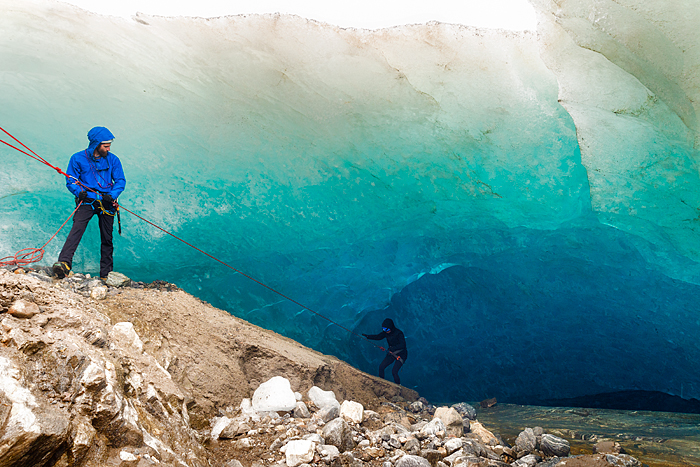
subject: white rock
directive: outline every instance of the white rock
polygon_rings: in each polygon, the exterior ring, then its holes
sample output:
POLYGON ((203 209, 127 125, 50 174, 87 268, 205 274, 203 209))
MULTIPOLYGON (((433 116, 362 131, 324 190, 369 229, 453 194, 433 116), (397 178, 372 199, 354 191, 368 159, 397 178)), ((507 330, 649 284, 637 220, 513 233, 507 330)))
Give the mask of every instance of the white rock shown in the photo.
POLYGON ((112 329, 112 335, 117 342, 130 346, 141 352, 143 351, 143 343, 134 329, 132 322, 121 322, 115 324, 112 329))
POLYGON ((249 413, 254 411, 252 407, 252 403, 250 399, 248 398, 243 398, 240 404, 240 408, 243 413, 249 413))
POLYGON ((537 460, 536 456, 532 454, 529 454, 515 461, 512 465, 516 467, 533 467, 537 464, 537 460))
POLYGON ((423 427, 420 431, 425 434, 432 435, 437 435, 441 434, 444 436, 446 429, 444 424, 440 418, 435 418, 423 427))
POLYGON ((249 438, 244 438, 237 440, 234 444, 234 448, 237 449, 249 449, 253 444, 252 440, 249 438))
POLYGON ((297 401, 302 401, 303 396, 302 395, 302 394, 298 392, 294 392, 294 395, 297 401))
POLYGON ((317 447, 317 451, 322 458, 324 462, 329 463, 338 458, 340 454, 339 450, 336 446, 330 445, 320 445, 317 447))
POLYGON ((252 405, 255 411, 259 412, 278 411, 292 411, 296 406, 296 399, 290 385, 289 381, 285 378, 277 375, 259 386, 254 393, 252 400, 252 405))
POLYGON ((450 455, 455 452, 462 448, 463 444, 463 442, 461 438, 449 438, 444 444, 444 448, 445 448, 448 455, 450 455))
POLYGON ((323 408, 333 406, 333 405, 340 406, 340 405, 336 398, 335 394, 331 391, 325 391, 315 386, 313 386, 308 393, 309 399, 319 408, 323 408))
POLYGON ((323 445, 324 441, 322 437, 317 433, 312 433, 304 436, 303 439, 309 440, 317 444, 318 445, 323 445))
POLYGON ((98 286, 93 288, 90 293, 91 298, 95 300, 103 300, 107 295, 108 290, 107 287, 102 286, 98 286))
POLYGON ((30 391, 20 384, 20 369, 10 360, 4 357, 0 357, 0 389, 12 404, 9 418, 3 431, 19 432, 39 432, 39 428, 36 422, 36 418, 31 409, 38 406, 35 398, 30 391))
POLYGON ((120 459, 125 462, 132 462, 138 460, 136 456, 131 453, 127 451, 121 451, 119 455, 120 459))
POLYGON ((221 433, 232 421, 232 420, 225 416, 214 419, 215 421, 211 434, 211 438, 215 440, 218 439, 221 433))
POLYGON ((363 405, 357 402, 345 400, 341 405, 340 410, 340 415, 347 420, 356 423, 361 423, 363 419, 364 411, 363 405))
POLYGON ((293 440, 286 444, 285 454, 286 462, 288 467, 295 467, 301 464, 310 462, 314 459, 315 444, 310 440, 293 440))

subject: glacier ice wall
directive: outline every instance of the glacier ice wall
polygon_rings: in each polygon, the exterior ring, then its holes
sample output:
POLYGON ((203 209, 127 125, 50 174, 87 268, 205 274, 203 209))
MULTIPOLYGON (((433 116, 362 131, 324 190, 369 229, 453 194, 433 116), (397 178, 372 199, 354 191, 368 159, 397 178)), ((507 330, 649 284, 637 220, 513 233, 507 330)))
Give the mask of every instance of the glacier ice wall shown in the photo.
MULTIPOLYGON (((655 16, 623 2, 570 5, 541 2, 538 34, 483 30, 444 24, 419 25, 375 31, 342 29, 296 17, 273 15, 205 19, 138 16, 131 20, 103 17, 55 2, 0 0, 0 124, 54 164, 64 168, 71 153, 86 146, 85 133, 94 125, 108 126, 117 137, 112 149, 123 160, 129 185, 119 202, 224 261, 356 332, 374 332, 388 313, 407 334, 410 354, 402 382, 437 400, 559 398, 620 389, 656 390, 700 397, 698 333, 700 322, 695 315, 698 276, 697 72, 697 46, 683 34, 658 26, 655 16)), ((232 313, 373 371, 381 355, 372 347, 125 213, 123 236, 116 239, 115 268, 138 280, 166 279, 232 313)), ((3 146, 0 179, 0 250, 5 254, 44 243, 69 213, 72 203, 60 175, 3 146)), ((97 272, 97 226, 90 227, 75 257, 76 268, 97 272)), ((66 232, 45 249, 50 262, 57 256, 66 232)))

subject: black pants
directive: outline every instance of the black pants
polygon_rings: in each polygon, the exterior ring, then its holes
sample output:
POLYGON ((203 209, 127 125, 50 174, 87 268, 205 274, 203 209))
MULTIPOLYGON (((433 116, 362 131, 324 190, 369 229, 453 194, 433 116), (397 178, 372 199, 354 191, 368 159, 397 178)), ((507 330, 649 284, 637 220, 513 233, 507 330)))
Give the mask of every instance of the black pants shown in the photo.
POLYGON ((98 219, 101 241, 100 277, 106 277, 113 269, 113 232, 114 216, 107 215, 93 209, 92 205, 88 204, 82 204, 73 216, 73 225, 59 256, 58 261, 67 263, 72 268, 72 262, 73 256, 87 227, 88 223, 94 215, 98 215, 98 219))
POLYGON ((400 378, 398 373, 406 359, 405 357, 401 357, 401 360, 398 360, 392 355, 388 353, 380 364, 379 369, 379 377, 385 379, 384 374, 385 369, 390 365, 394 363, 392 370, 392 375, 395 383, 400 385, 400 378))

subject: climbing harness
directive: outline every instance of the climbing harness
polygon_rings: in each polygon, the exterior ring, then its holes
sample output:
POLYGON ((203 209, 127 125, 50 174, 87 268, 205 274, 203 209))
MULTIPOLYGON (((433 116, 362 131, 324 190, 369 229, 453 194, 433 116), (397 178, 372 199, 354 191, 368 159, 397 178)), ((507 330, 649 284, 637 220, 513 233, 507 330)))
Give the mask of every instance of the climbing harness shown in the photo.
POLYGON ((393 352, 381 346, 378 346, 379 349, 386 352, 391 355, 398 361, 403 364, 404 362, 404 360, 396 354, 393 352))
MULTIPOLYGON (((390 354, 403 363, 401 358, 389 350, 375 344, 368 339, 282 293, 237 269, 212 255, 191 244, 179 237, 121 205, 116 203, 116 213, 119 224, 119 233, 121 234, 120 208, 168 235, 214 260, 226 267, 287 300, 355 336, 365 340, 371 345, 390 354)), ((1 139, 0 142, 48 166, 67 178, 73 179, 74 183, 91 192, 98 194, 95 190, 84 186, 77 178, 66 173, 59 168, 54 166, 37 154, 0 126, 0 130, 6 134, 27 151, 25 151, 1 139)), ((20 265, 17 261, 26 261, 30 259, 35 263, 43 258, 43 248, 58 234, 58 230, 46 244, 39 249, 28 248, 19 252, 13 257, 2 258, 0 261, 10 258, 16 258, 8 263, 20 265), (32 251, 20 255, 20 253, 27 250, 32 251), (33 254, 38 255, 41 254, 35 260, 33 254), (26 259, 20 259, 26 256, 26 259)), ((98 208, 105 214, 113 216, 116 214, 104 209, 101 200, 94 200, 98 202, 98 208)), ((81 202, 61 227, 59 232, 82 204, 81 202)), ((6 265, 0 262, 0 266, 6 265)))

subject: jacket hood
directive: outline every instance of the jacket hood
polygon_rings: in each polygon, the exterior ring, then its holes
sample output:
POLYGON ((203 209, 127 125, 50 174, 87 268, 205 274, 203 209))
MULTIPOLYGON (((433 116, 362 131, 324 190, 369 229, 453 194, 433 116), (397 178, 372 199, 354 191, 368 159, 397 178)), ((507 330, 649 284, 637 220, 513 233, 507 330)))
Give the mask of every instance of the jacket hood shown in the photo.
POLYGON ((92 156, 94 152, 98 145, 105 141, 109 141, 114 139, 114 135, 105 127, 94 127, 89 131, 87 135, 89 140, 89 145, 87 149, 88 155, 92 156))
POLYGON ((396 329, 394 323, 392 319, 391 319, 388 318, 383 321, 382 325, 383 329, 384 327, 388 328, 392 330, 396 329))

